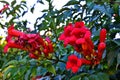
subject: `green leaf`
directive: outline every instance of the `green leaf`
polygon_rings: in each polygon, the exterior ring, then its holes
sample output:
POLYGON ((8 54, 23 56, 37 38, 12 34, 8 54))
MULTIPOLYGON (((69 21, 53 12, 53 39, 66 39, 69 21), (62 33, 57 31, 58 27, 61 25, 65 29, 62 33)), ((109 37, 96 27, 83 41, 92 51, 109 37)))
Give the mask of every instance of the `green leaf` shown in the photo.
POLYGON ((22 66, 18 68, 18 72, 17 73, 21 74, 19 75, 24 75, 27 70, 27 67, 26 66, 22 66))
POLYGON ((34 6, 33 6, 30 11, 33 13, 34 11, 34 6))
POLYGON ((118 53, 117 58, 117 67, 116 67, 117 69, 120 64, 120 53, 118 53))
POLYGON ((36 1, 42 4, 43 4, 45 3, 41 0, 38 0, 36 1))
POLYGON ((70 1, 66 4, 63 6, 68 6, 77 4, 81 4, 80 3, 79 1, 72 0, 70 1))
POLYGON ((81 80, 83 76, 85 76, 89 74, 87 73, 82 73, 80 74, 75 76, 70 79, 71 80, 81 80))
POLYGON ((4 72, 3 76, 3 80, 4 80, 8 77, 10 77, 11 73, 12 69, 13 70, 17 68, 14 66, 8 66, 8 67, 4 69, 3 74, 4 72), (9 74, 10 72, 10 75, 7 74, 9 74))
POLYGON ((22 6, 20 5, 16 5, 14 8, 15 11, 19 11, 20 14, 21 12, 20 7, 22 6))
POLYGON ((60 13, 64 11, 71 10, 67 7, 63 8, 58 11, 60 13))
POLYGON ((11 3, 12 8, 16 3, 16 0, 13 0, 11 3))
POLYGON ((21 0, 21 3, 25 3, 26 5, 26 0, 21 0))
POLYGON ((99 79, 100 80, 109 80, 109 76, 105 73, 99 72, 97 75, 99 79))
POLYGON ((85 77, 82 78, 82 80, 89 80, 89 78, 85 76, 85 77))
POLYGON ((11 79, 16 78, 18 73, 19 73, 18 70, 20 68, 16 67, 14 68, 12 68, 10 72, 10 74, 11 74, 9 79, 11 79))
POLYGON ((113 40, 119 47, 120 45, 120 39, 116 39, 114 40, 113 40))
POLYGON ((22 13, 22 17, 23 16, 29 11, 25 11, 22 13))
POLYGON ((97 5, 95 5, 93 9, 96 10, 101 11, 99 12, 104 13, 108 16, 111 17, 111 13, 108 11, 110 11, 110 7, 109 7, 106 5, 101 5, 103 6, 97 5))
POLYGON ((37 71, 35 67, 31 67, 31 73, 32 71, 31 76, 36 76, 37 71))
POLYGON ((86 0, 87 3, 94 1, 92 0, 86 0))
POLYGON ((27 71, 24 78, 26 80, 30 80, 31 69, 27 70, 27 71))
POLYGON ((112 29, 115 27, 111 27, 113 28, 110 28, 110 33, 109 31, 110 35, 110 36, 113 40, 115 37, 117 32, 118 34, 120 31, 120 29, 112 29))
POLYGON ((23 7, 28 8, 26 4, 22 4, 21 2, 21 7, 23 7))
POLYGON ((114 13, 114 14, 118 14, 119 12, 119 4, 115 4, 113 5, 114 13))
POLYGON ((110 51, 107 55, 108 66, 111 66, 113 63, 116 56, 115 51, 110 51))
POLYGON ((18 64, 18 61, 16 60, 12 60, 8 62, 5 66, 14 65, 18 64))
POLYGON ((79 75, 77 75, 73 77, 69 80, 81 80, 81 76, 79 75))
POLYGON ((98 75, 93 75, 95 74, 89 76, 89 80, 101 80, 96 76, 98 75))
MULTIPOLYGON (((22 64, 26 64, 27 63, 27 59, 25 58, 18 61, 20 62, 18 63, 22 64)), ((27 57, 27 56, 26 55, 26 57, 27 57)))
POLYGON ((61 62, 57 62, 59 63, 57 64, 60 69, 60 70, 64 71, 66 68, 65 67, 65 63, 61 62))
POLYGON ((48 71, 54 74, 56 74, 56 72, 54 66, 53 66, 50 64, 48 64, 46 68, 47 68, 48 71))
POLYGON ((44 68, 40 66, 41 67, 37 67, 37 75, 45 75, 47 71, 46 68, 44 68))
POLYGON ((0 1, 2 3, 10 4, 6 1, 4 0, 2 0, 0 1))

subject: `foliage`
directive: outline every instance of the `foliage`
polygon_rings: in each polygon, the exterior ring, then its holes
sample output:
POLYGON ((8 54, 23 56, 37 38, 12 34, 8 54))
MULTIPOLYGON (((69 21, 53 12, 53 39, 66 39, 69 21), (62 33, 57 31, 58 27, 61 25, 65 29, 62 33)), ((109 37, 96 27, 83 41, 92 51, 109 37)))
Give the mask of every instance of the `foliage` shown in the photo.
MULTIPOLYGON (((34 30, 32 31, 28 30, 27 25, 28 21, 26 20, 18 21, 22 17, 30 11, 34 14, 34 6, 40 4, 44 4, 44 1, 40 0, 37 0, 37 1, 31 9, 30 9, 26 6, 26 2, 25 0, 21 0, 21 1, 18 5, 17 0, 11 0, 13 1, 9 2, 6 0, 0 0, 0 4, 9 4, 9 8, 4 11, 0 14, 0 16, 5 15, 4 17, 9 20, 2 23, 2 17, 0 17, 0 27, 4 29, 4 28, 8 28, 8 26, 14 23, 16 29, 21 30, 27 33, 39 33, 43 30, 46 32, 41 36, 44 37, 49 36, 53 43, 54 47, 54 53, 48 58, 43 58, 39 60, 29 58, 27 53, 28 52, 17 49, 10 49, 8 53, 4 55, 3 50, 4 46, 6 43, 5 41, 0 44, 0 74, 0 79, 7 80, 31 80, 36 78, 34 77, 42 76, 41 79, 56 80, 119 80, 120 72, 120 39, 116 38, 116 34, 120 32, 120 2, 117 0, 114 1, 112 0, 71 0, 64 5, 60 10, 55 9, 53 5, 52 6, 53 1, 51 0, 46 0, 49 5, 48 9, 43 10, 43 15, 38 17, 35 22, 34 25, 34 30), (92 34, 92 39, 95 45, 96 45, 98 44, 99 36, 100 29, 105 28, 107 31, 106 49, 103 54, 101 63, 93 67, 89 66, 86 65, 81 67, 78 73, 74 74, 70 71, 67 71, 65 67, 67 59, 69 55, 74 53, 76 55, 81 56, 80 54, 75 51, 74 50, 70 45, 65 48, 64 49, 63 42, 59 41, 58 38, 63 31, 64 26, 68 24, 69 23, 73 23, 77 21, 84 21, 86 26, 87 27, 91 30, 92 34), (80 3, 85 2, 85 5, 80 3)), ((0 38, 0 43, 1 43, 2 38, 0 38)), ((97 48, 96 46, 94 47, 97 48)))

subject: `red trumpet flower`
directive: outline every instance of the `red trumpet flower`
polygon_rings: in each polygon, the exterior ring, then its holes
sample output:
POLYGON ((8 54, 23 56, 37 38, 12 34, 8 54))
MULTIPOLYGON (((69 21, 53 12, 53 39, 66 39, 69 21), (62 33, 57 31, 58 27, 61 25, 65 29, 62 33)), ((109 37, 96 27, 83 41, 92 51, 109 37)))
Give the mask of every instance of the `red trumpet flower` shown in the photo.
POLYGON ((9 41, 5 46, 4 49, 4 53, 7 53, 9 48, 16 48, 24 50, 28 50, 22 46, 17 44, 13 41, 9 41))
POLYGON ((74 73, 78 72, 79 68, 84 64, 89 65, 91 65, 91 62, 92 61, 81 58, 80 59, 76 56, 74 55, 70 55, 68 58, 68 60, 66 64, 66 68, 67 70, 71 69, 73 73, 74 73))
POLYGON ((84 22, 80 21, 81 22, 77 22, 74 24, 69 25, 65 27, 64 28, 64 32, 60 35, 59 40, 60 40, 64 41, 64 45, 65 47, 69 44, 73 46, 76 51, 82 53, 82 54, 84 58, 85 59, 80 59, 80 60, 76 57, 72 55, 71 57, 70 55, 70 59, 68 56, 68 61, 66 65, 67 70, 68 69, 72 69, 73 74, 74 73, 77 72, 79 68, 82 64, 86 64, 91 65, 91 64, 95 65, 99 64, 102 57, 103 52, 106 47, 105 43, 106 33, 106 29, 102 29, 100 32, 100 42, 98 46, 98 51, 94 49, 94 45, 91 39, 91 34, 90 30, 86 27, 85 28, 84 22), (79 67, 78 64, 78 63, 80 63, 79 67))
POLYGON ((51 41, 49 40, 51 39, 46 38, 45 40, 38 34, 27 34, 23 32, 21 32, 17 30, 14 29, 14 25, 12 24, 8 29, 8 35, 6 39, 7 42, 9 42, 5 45, 4 50, 5 53, 8 52, 9 47, 10 48, 19 48, 17 49, 25 50, 29 52, 29 56, 32 58, 37 59, 40 57, 41 53, 44 53, 45 56, 49 56, 47 55, 51 53, 55 50, 53 50, 53 45, 51 41))
POLYGON ((8 6, 10 5, 7 4, 5 5, 4 6, 0 11, 1 14, 4 10, 5 10, 9 8, 8 6))
POLYGON ((81 60, 79 60, 77 56, 73 55, 70 55, 68 58, 68 60, 66 64, 66 69, 69 70, 67 69, 72 69, 72 72, 75 73, 80 69, 78 68, 82 66, 82 64, 81 60))
POLYGON ((106 29, 102 29, 100 32, 100 42, 105 42, 106 34, 106 29))

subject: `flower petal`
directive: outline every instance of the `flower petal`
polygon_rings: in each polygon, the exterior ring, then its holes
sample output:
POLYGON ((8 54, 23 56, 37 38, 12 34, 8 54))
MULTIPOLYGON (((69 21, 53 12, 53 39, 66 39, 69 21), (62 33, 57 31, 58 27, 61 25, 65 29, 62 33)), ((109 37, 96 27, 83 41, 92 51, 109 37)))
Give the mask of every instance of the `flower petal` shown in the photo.
POLYGON ((80 28, 85 26, 84 23, 85 22, 79 21, 81 22, 76 22, 75 25, 76 28, 80 28))
POLYGON ((74 73, 78 72, 79 68, 80 67, 74 66, 72 68, 72 72, 74 73))
POLYGON ((66 64, 66 68, 67 70, 72 68, 73 65, 68 61, 66 64))
POLYGON ((80 38, 76 40, 76 44, 81 44, 85 43, 85 39, 84 38, 80 38))
POLYGON ((78 58, 76 55, 73 54, 69 56, 68 59, 69 61, 73 61, 73 60, 77 62, 78 58))

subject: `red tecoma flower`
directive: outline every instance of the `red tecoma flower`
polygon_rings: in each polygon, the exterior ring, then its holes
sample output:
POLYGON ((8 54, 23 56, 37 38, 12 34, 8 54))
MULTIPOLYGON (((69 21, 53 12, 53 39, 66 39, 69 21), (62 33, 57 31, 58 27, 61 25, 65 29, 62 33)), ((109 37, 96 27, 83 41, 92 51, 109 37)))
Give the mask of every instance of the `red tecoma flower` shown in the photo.
POLYGON ((75 55, 70 55, 68 58, 68 60, 66 64, 66 68, 67 70, 71 69, 73 73, 74 73, 78 72, 79 68, 83 65, 86 64, 87 65, 91 65, 93 63, 89 60, 85 60, 87 59, 81 58, 80 59, 75 55))
POLYGON ((102 28, 104 29, 101 29, 100 34, 100 42, 105 42, 106 36, 106 29, 102 28))
POLYGON ((47 56, 51 53, 55 51, 54 50, 52 42, 51 42, 49 37, 46 37, 44 42, 43 49, 44 47, 43 51, 45 55, 46 56, 47 56))
POLYGON ((7 53, 9 48, 16 48, 24 50, 28 50, 22 46, 17 44, 13 41, 9 41, 4 47, 4 53, 7 53))
POLYGON ((8 6, 10 5, 7 4, 5 5, 4 6, 0 11, 1 14, 4 10, 5 10, 9 8, 8 6))
POLYGON ((73 29, 73 25, 71 24, 68 25, 64 27, 64 32, 60 35, 59 40, 64 40, 68 37, 71 36, 71 32, 73 29))
POLYGON ((68 60, 66 64, 66 69, 68 69, 66 70, 71 69, 73 73, 79 72, 78 71, 82 64, 81 59, 80 61, 78 57, 74 55, 70 55, 68 58, 68 60))
POLYGON ((78 21, 80 22, 76 22, 75 25, 76 28, 80 28, 85 26, 83 21, 78 21))
POLYGON ((9 26, 8 29, 8 35, 10 35, 16 37, 22 36, 26 34, 24 33, 14 29, 14 24, 13 24, 9 26))
POLYGON ((34 59, 38 59, 40 57, 32 53, 29 53, 29 57, 34 59))
POLYGON ((106 44, 104 42, 100 42, 98 46, 98 59, 101 60, 102 56, 103 53, 106 47, 106 44))
POLYGON ((7 43, 4 48, 4 52, 6 53, 7 52, 9 48, 17 48, 19 49, 28 51, 30 54, 28 55, 32 58, 37 59, 40 57, 41 53, 45 54, 45 56, 48 56, 48 54, 53 52, 54 51, 52 42, 51 42, 49 38, 44 39, 38 34, 27 34, 25 33, 14 29, 14 25, 12 24, 13 25, 9 26, 8 31, 8 35, 6 39, 7 43))

